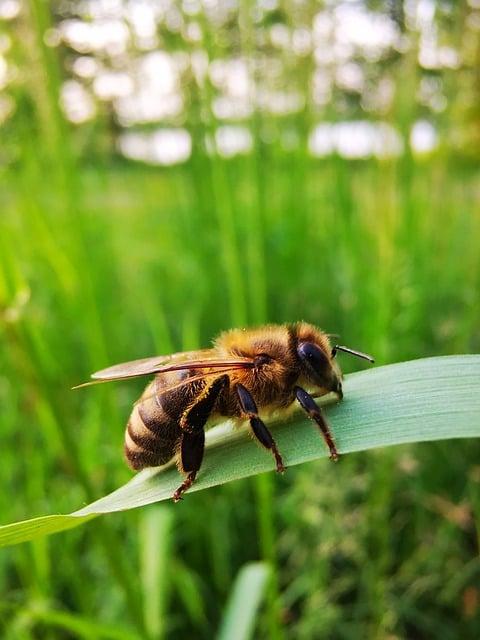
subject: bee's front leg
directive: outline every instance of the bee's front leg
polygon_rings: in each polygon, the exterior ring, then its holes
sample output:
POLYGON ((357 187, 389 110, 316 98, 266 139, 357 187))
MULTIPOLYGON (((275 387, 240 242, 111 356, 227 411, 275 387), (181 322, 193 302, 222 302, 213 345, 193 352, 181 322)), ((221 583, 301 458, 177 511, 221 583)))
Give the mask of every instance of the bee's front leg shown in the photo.
POLYGON ((255 401, 249 391, 241 384, 238 383, 235 388, 240 405, 243 412, 250 423, 254 435, 261 444, 266 448, 272 451, 276 464, 276 472, 283 473, 285 469, 281 455, 278 450, 275 442, 264 422, 260 419, 255 401))
POLYGON ((331 434, 329 426, 320 408, 318 407, 313 398, 309 393, 300 387, 296 387, 294 392, 299 403, 309 416, 320 427, 322 434, 330 452, 330 457, 333 461, 337 461, 339 457, 336 447, 331 434))

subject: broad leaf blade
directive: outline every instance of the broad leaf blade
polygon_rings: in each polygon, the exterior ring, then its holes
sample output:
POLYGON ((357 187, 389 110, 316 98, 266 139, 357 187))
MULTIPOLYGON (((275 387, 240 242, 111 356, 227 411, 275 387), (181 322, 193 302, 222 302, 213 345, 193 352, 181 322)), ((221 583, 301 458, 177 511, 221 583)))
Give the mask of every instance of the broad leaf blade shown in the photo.
MULTIPOLYGON (((404 443, 480 436, 480 355, 465 355, 423 359, 376 368, 347 376, 344 382, 345 397, 342 402, 325 408, 340 452, 345 453, 404 443)), ((0 546, 13 544, 72 527, 100 514, 129 509, 170 498, 180 481, 176 467, 170 466, 145 470, 116 491, 69 515, 48 516, 0 527, 0 546)), ((211 430, 207 435, 207 450, 199 478, 186 496, 187 501, 193 492, 230 481, 274 469, 273 458, 252 441, 245 430, 235 430, 227 423, 211 430)), ((287 421, 271 424, 271 428, 287 467, 326 456, 327 452, 316 427, 298 411, 287 421)))

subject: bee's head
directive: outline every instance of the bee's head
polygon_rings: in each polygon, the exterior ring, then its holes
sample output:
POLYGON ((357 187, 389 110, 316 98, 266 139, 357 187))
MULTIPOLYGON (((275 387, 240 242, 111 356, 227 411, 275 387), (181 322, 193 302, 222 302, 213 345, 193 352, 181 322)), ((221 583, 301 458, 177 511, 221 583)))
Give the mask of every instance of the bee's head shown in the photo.
POLYGON ((373 358, 367 355, 336 344, 332 349, 328 336, 314 327, 301 322, 297 327, 297 353, 300 363, 302 375, 310 384, 321 389, 323 393, 328 392, 334 392, 341 398, 343 394, 342 389, 342 373, 335 358, 338 351, 343 351, 372 362, 373 358))
POLYGON ((323 346, 314 342, 306 341, 298 342, 297 351, 301 364, 303 377, 307 379, 310 384, 323 390, 337 393, 341 398, 343 394, 342 387, 342 374, 340 368, 330 352, 326 351, 323 346))

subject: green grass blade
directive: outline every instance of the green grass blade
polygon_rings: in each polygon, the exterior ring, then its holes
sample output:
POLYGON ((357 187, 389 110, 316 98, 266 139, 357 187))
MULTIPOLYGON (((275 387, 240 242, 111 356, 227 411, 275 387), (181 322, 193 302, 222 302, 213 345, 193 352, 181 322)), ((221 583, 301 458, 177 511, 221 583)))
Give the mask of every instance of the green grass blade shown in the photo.
POLYGON ((250 563, 241 569, 235 581, 227 606, 218 635, 216 640, 249 640, 252 636, 254 630, 257 613, 265 592, 269 571, 268 565, 264 563, 250 563))
POLYGON ((38 517, 6 525, 0 527, 0 546, 7 546, 20 543, 26 541, 35 540, 41 536, 59 532, 73 528, 95 517, 95 514, 87 515, 80 517, 75 517, 72 514, 68 515, 50 515, 38 517))
POLYGON ((154 507, 144 511, 141 521, 141 573, 143 588, 143 595, 145 626, 150 638, 161 640, 167 636, 166 622, 168 618, 167 611, 169 588, 169 582, 167 578, 169 574, 169 563, 171 552, 171 544, 173 513, 171 507, 161 506, 163 507, 154 507))
MULTIPOLYGON (((325 407, 340 453, 346 453, 405 443, 480 436, 480 355, 463 355, 423 359, 376 368, 346 376, 344 383, 345 398, 341 403, 325 407)), ((180 481, 176 467, 171 466, 148 469, 138 474, 129 482, 112 493, 69 515, 47 516, 0 527, 0 546, 10 545, 72 527, 100 514, 130 509, 170 498, 180 481)), ((273 470, 273 458, 252 441, 245 430, 236 430, 227 422, 207 432, 207 451, 199 478, 187 495, 186 500, 192 499, 190 493, 234 480, 273 470)), ((328 454, 315 426, 302 413, 294 413, 289 420, 272 424, 272 430, 287 467, 324 457, 328 454)), ((332 465, 331 474, 336 473, 332 465)))

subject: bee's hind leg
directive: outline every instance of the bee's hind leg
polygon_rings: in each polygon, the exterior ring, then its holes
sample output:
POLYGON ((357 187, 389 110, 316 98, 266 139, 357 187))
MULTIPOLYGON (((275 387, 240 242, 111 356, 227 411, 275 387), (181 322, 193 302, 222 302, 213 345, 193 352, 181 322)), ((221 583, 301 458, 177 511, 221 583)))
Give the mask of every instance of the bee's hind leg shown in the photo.
POLYGON ((229 379, 227 375, 222 375, 217 378, 206 387, 198 397, 185 411, 181 417, 180 424, 182 431, 178 451, 178 466, 181 471, 188 474, 186 478, 172 496, 175 503, 181 499, 183 493, 191 487, 200 468, 203 459, 205 440, 204 428, 219 396, 228 385, 229 379))
POLYGON ((278 450, 275 442, 264 422, 260 419, 255 401, 249 392, 242 384, 238 383, 235 388, 243 412, 248 419, 254 435, 263 446, 271 451, 275 459, 277 472, 282 473, 286 470, 281 456, 278 450))
POLYGON ((195 479, 202 462, 204 452, 205 436, 203 428, 193 433, 184 433, 181 437, 179 465, 182 471, 188 474, 186 479, 177 489, 173 495, 173 501, 178 502, 181 498, 183 493, 191 487, 195 479))

